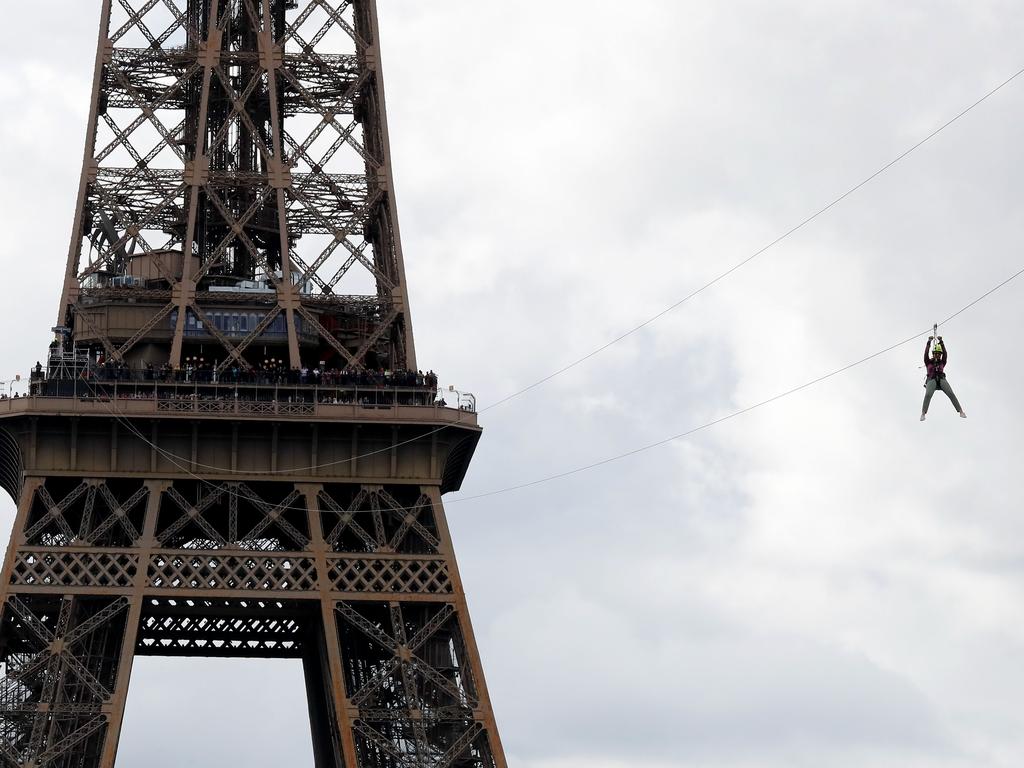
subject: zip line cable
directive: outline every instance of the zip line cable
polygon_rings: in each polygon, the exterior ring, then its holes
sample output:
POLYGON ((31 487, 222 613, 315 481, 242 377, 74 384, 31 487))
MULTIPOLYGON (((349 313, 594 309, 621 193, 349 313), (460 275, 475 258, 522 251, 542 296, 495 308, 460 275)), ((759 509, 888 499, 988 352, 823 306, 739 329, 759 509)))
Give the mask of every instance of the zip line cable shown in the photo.
POLYGON ((655 322, 713 286, 800 230, 849 197, 948 128, 1019 77, 1024 73, 1023 67, 912 146, 826 205, 769 243, 651 317, 581 357, 531 384, 491 404, 480 412, 484 412, 520 396, 589 360, 655 322))
MULTIPOLYGON (((816 385, 908 344, 933 330, 927 329, 883 349, 807 382, 749 406, 737 410, 704 424, 620 454, 560 473, 535 480, 504 488, 449 500, 448 504, 479 499, 523 489, 584 472, 661 446, 710 428, 816 385)), ((1012 275, 938 323, 934 327, 940 327, 962 314, 1022 275, 1024 267, 1012 275)))
MULTIPOLYGON (((524 489, 578 474, 639 454, 695 434, 809 388, 848 371, 918 339, 934 329, 929 328, 858 360, 850 363, 821 376, 749 406, 739 409, 728 414, 685 431, 616 455, 559 473, 519 484, 481 493, 447 500, 446 504, 476 500, 524 489)), ((1023 268, 936 325, 940 327, 980 302, 1023 274, 1023 268)))
MULTIPOLYGON (((578 366, 649 326, 745 266, 755 259, 814 221, 894 166, 1018 78, 1024 73, 1023 67, 913 145, 836 198, 761 248, 659 312, 583 356, 528 385, 488 405, 476 412, 481 414, 519 397, 578 366)), ((346 464, 392 450, 423 439, 448 429, 450 425, 442 425, 419 436, 379 449, 345 459, 286 470, 269 471, 261 474, 274 475, 284 475, 316 470, 346 464)), ((195 467, 231 474, 246 474, 238 470, 197 463, 195 467)), ((173 455, 176 459, 187 460, 182 456, 164 453, 168 458, 173 455)))
MULTIPOLYGON (((447 505, 487 498, 537 486, 595 469, 653 449, 695 434, 800 392, 835 377, 908 344, 931 332, 929 328, 825 374, 754 404, 744 407, 700 425, 687 430, 607 458, 548 476, 501 488, 447 500, 447 505)), ((199 476, 175 460, 180 457, 165 452, 146 438, 141 432, 111 409, 111 415, 123 423, 143 442, 167 457, 177 467, 193 478, 213 488, 219 488, 215 483, 199 476)), ((935 325, 941 327, 989 297, 1024 274, 1024 267, 935 325)), ((415 511, 419 507, 388 507, 385 511, 404 512, 415 511)), ((285 506, 281 510, 309 511, 304 507, 285 506)), ((236 491, 228 487, 227 493, 237 495, 236 491)))

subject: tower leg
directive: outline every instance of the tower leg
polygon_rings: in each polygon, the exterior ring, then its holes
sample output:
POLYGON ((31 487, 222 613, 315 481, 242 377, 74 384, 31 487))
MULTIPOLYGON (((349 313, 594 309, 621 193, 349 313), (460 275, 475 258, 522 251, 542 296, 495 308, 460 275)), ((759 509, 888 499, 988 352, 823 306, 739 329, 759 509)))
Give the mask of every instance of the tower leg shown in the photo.
MULTIPOLYGON (((109 707, 108 726, 105 738, 100 768, 114 768, 127 700, 138 635, 142 614, 147 573, 145 568, 139 568, 135 574, 134 588, 119 659, 115 687, 109 707)), ((142 533, 139 543, 141 550, 147 553, 155 546, 155 534, 161 493, 167 487, 166 483, 150 481, 146 483, 149 491, 142 533)))
POLYGON ((312 623, 318 628, 316 642, 312 644, 316 651, 316 676, 311 676, 309 668, 311 662, 304 659, 307 670, 307 693, 311 703, 311 723, 313 727, 314 749, 317 753, 316 768, 321 768, 322 754, 332 754, 334 762, 325 764, 333 768, 358 768, 357 757, 344 687, 343 669, 329 585, 327 556, 328 546, 324 537, 318 495, 323 486, 308 484, 296 486, 305 497, 310 535, 310 548, 315 557, 319 575, 320 609, 318 619, 312 623), (312 724, 314 696, 323 708, 321 725, 312 724), (329 744, 317 730, 331 734, 329 744))
POLYGON ((447 556, 457 606, 458 620, 468 655, 480 702, 480 716, 486 728, 496 768, 507 768, 505 757, 485 678, 482 664, 472 625, 465 592, 454 553, 454 548, 442 503, 440 494, 436 488, 423 489, 431 499, 437 510, 437 523, 442 552, 447 556))
POLYGON ((110 716, 127 690, 127 675, 122 674, 123 649, 129 605, 127 598, 93 598, 73 595, 31 597, 14 594, 9 596, 4 615, 5 629, 10 631, 14 647, 8 656, 8 674, 4 681, 3 723, 6 737, 1 751, 9 764, 37 767, 72 765, 63 759, 73 753, 75 768, 93 768, 100 765, 111 742, 116 753, 117 728, 111 728, 110 716))
POLYGON ((346 763, 341 730, 337 717, 339 704, 334 695, 335 687, 332 677, 327 634, 323 631, 319 615, 311 621, 311 631, 307 634, 306 651, 303 660, 312 736, 315 768, 344 768, 355 763, 346 763))
POLYGON ((135 644, 141 618, 142 600, 134 600, 129 610, 126 623, 113 693, 108 705, 108 721, 100 764, 100 768, 114 768, 122 728, 134 658, 135 644))

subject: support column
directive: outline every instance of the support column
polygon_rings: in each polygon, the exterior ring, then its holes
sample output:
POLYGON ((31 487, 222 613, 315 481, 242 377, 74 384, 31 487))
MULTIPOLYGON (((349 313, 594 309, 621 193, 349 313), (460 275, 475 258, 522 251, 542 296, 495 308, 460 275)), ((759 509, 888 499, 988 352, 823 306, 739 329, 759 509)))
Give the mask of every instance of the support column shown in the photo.
POLYGON ((430 497, 434 510, 435 521, 441 545, 441 552, 447 560, 456 605, 458 620, 469 659, 474 679, 474 685, 479 701, 477 717, 484 723, 495 763, 498 768, 508 768, 487 687, 482 664, 471 620, 465 593, 454 552, 454 548, 442 503, 440 491, 436 486, 422 488, 422 492, 430 497))
POLYGON ((328 699, 331 690, 326 654, 324 636, 317 621, 315 627, 310 627, 304 638, 305 651, 302 659, 313 746, 314 768, 344 768, 344 761, 340 751, 340 741, 333 707, 328 699))
POLYGON ((139 562, 131 595, 131 604, 126 622, 115 681, 115 687, 108 711, 108 724, 99 768, 114 768, 127 699, 144 601, 150 555, 156 543, 155 534, 161 494, 170 484, 166 482, 147 481, 146 486, 150 489, 141 537, 138 543, 139 562))
MULTIPOLYGON (((87 206, 88 188, 90 173, 95 164, 93 159, 98 125, 99 103, 94 97, 90 109, 83 161, 83 172, 80 180, 75 217, 73 225, 62 294, 55 325, 62 326, 71 321, 73 305, 77 304, 80 287, 78 279, 81 239, 87 206)), ((107 50, 112 0, 103 0, 93 80, 93 94, 98 93, 101 87, 105 63, 108 57, 107 50)))
MULTIPOLYGON (((323 486, 310 484, 301 484, 296 486, 305 496, 308 513, 310 537, 309 548, 315 559, 318 579, 317 588, 320 594, 320 623, 326 664, 320 679, 325 689, 322 697, 336 724, 339 742, 334 745, 336 750, 340 747, 341 757, 340 768, 357 768, 358 762, 351 715, 351 706, 346 694, 344 673, 331 588, 328 559, 328 546, 324 538, 319 507, 318 494, 323 486)), ((307 690, 307 695, 312 696, 315 692, 307 690)), ((322 768, 318 757, 317 768, 322 768)))
MULTIPOLYGON (((209 160, 207 156, 206 127, 214 68, 219 65, 222 35, 219 25, 218 12, 219 3, 211 3, 208 24, 208 38, 202 45, 200 60, 203 70, 203 80, 195 141, 195 155, 186 166, 186 180, 189 185, 189 207, 186 232, 183 248, 182 276, 180 281, 174 286, 173 299, 177 306, 178 315, 169 358, 169 363, 174 371, 180 368, 188 308, 196 301, 198 277, 191 270, 190 258, 195 244, 200 191, 209 182, 209 160)), ((197 265, 200 271, 204 265, 197 265)))

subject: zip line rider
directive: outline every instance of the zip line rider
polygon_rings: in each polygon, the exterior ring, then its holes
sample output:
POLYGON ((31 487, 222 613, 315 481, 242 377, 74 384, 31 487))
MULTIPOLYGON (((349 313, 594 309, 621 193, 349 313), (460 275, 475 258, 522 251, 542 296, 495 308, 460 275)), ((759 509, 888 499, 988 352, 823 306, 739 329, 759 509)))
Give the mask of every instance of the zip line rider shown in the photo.
POLYGON ((948 355, 941 336, 929 336, 924 353, 924 362, 927 369, 926 390, 920 420, 924 422, 933 395, 937 388, 946 394, 961 417, 966 419, 966 415, 945 376, 944 369, 948 359, 948 355), (934 339, 935 345, 931 346, 934 339))

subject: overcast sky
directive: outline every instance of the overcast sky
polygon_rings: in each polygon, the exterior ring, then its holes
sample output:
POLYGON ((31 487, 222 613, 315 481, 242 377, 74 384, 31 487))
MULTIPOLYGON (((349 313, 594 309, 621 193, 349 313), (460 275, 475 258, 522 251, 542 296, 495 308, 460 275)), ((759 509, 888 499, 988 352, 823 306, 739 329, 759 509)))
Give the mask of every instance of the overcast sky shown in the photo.
MULTIPOLYGON (((922 339, 815 387, 674 444, 556 482, 447 507, 509 763, 517 768, 1016 768, 1024 763, 1024 502, 1020 470, 1022 277, 943 328, 950 352, 949 378, 970 417, 961 421, 941 394, 920 424, 922 339)), ((548 0, 543 2, 379 0, 394 165, 419 362, 487 405, 561 367, 651 316, 778 236, 905 150, 1023 66, 1024 6, 1007 0, 815 1, 548 0)), ((473 495, 570 469, 688 429, 817 377, 931 326, 1023 267, 1021 193, 1024 76, 833 210, 689 303, 587 363, 481 417, 486 431, 462 495, 473 495)), ((5 379, 42 357, 56 313, 81 162, 99 0, 36 0, 7 7, 8 33, 0 53, 0 205, 5 379)), ((296 665, 142 659, 136 667, 119 765, 214 767, 228 758, 255 768, 311 765, 300 670, 296 665), (275 737, 246 745, 242 711, 275 737), (216 752, 214 726, 235 735, 216 752)))

